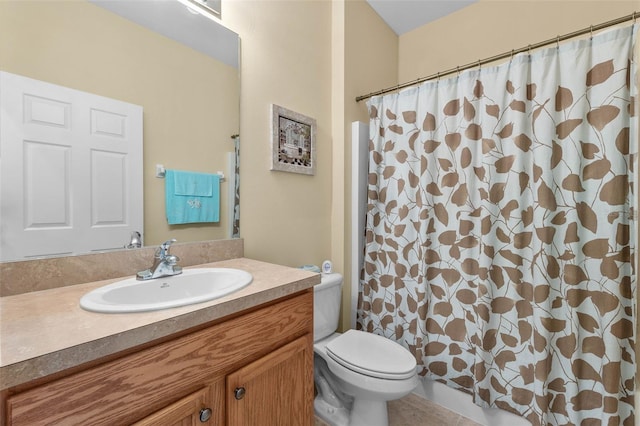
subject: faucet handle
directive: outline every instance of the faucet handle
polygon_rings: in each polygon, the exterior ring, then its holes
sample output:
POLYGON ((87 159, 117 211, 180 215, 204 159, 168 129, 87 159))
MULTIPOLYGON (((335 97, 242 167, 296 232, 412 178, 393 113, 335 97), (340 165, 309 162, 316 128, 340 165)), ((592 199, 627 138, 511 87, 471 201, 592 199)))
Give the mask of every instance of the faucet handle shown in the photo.
POLYGON ((171 244, 177 241, 176 239, 172 239, 166 241, 159 246, 155 253, 156 257, 164 258, 165 257, 169 254, 169 251, 171 244))

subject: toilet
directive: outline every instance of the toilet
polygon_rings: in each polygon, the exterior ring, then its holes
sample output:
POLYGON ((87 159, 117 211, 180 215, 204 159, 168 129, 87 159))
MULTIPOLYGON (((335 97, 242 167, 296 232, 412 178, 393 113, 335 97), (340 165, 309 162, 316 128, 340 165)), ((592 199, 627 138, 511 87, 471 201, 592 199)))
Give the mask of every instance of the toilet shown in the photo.
POLYGON ((342 276, 336 273, 322 274, 321 283, 314 287, 314 377, 317 394, 314 401, 314 410, 317 416, 333 426, 388 426, 387 401, 402 398, 415 389, 418 384, 415 358, 409 351, 397 343, 381 336, 357 330, 349 330, 342 334, 336 332, 338 325, 342 288, 342 276))

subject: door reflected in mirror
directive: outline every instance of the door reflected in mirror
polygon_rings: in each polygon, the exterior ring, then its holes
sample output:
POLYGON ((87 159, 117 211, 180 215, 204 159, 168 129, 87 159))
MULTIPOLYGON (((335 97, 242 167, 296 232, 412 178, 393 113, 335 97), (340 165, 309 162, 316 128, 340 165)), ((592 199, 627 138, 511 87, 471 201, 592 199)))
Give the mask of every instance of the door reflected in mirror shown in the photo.
MULTIPOLYGON (((225 179, 220 188, 221 206, 219 223, 193 224, 171 226, 167 224, 164 205, 164 180, 155 177, 155 164, 163 164, 166 168, 206 173, 221 171, 230 178, 235 174, 230 159, 234 157, 236 139, 231 138, 239 131, 239 39, 237 35, 213 21, 190 11, 176 0, 147 1, 62 1, 0 2, 0 70, 141 106, 143 110, 143 196, 144 224, 141 238, 145 245, 157 245, 168 238, 175 238, 182 242, 230 238, 233 180, 225 179), (158 27, 172 29, 168 34, 159 33, 158 27)), ((130 232, 122 240, 122 247, 129 243, 130 232)))

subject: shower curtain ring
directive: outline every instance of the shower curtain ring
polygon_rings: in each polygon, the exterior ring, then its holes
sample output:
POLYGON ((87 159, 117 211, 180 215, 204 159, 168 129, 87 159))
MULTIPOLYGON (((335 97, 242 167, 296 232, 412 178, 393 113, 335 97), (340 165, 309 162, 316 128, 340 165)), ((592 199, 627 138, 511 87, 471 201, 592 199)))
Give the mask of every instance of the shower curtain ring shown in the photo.
POLYGON ((556 42, 557 44, 557 49, 561 48, 560 47, 559 42, 560 44, 560 35, 558 35, 557 38, 556 42))
POLYGON ((636 11, 633 11, 632 17, 634 25, 636 22, 636 11))
POLYGON ((593 37, 593 25, 590 25, 590 39, 594 38, 593 37))
POLYGON ((460 67, 458 66, 456 66, 457 74, 458 78, 460 75, 460 67))
POLYGON ((510 62, 512 62, 514 54, 514 49, 512 49, 511 53, 510 62))

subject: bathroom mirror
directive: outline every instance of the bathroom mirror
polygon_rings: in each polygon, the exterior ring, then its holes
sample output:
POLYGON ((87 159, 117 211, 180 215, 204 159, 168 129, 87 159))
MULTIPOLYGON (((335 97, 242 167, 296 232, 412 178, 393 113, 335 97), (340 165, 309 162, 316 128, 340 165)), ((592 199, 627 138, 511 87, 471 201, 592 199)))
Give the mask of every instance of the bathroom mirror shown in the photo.
MULTIPOLYGON (((229 191, 233 192, 233 170, 230 166, 236 143, 231 137, 239 132, 239 37, 216 21, 201 14, 177 0, 107 0, 73 1, 0 1, 0 70, 141 106, 143 110, 143 160, 144 220, 143 239, 145 245, 156 245, 169 238, 175 238, 180 242, 230 238, 229 191), (220 222, 212 223, 168 226, 164 209, 164 180, 156 177, 156 164, 162 164, 165 168, 208 173, 224 172, 225 177, 220 186, 220 222)), ((122 240, 123 247, 129 242, 122 240)))

